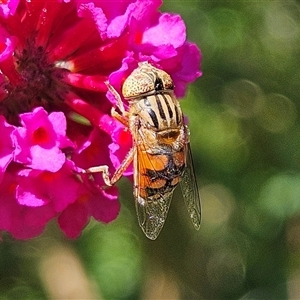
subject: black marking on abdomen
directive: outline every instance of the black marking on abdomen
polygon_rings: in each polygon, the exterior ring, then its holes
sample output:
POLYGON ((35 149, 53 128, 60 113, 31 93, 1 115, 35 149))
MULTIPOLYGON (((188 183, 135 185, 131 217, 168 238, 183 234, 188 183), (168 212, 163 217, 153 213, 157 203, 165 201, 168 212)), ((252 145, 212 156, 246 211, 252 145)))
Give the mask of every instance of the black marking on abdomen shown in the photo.
POLYGON ((152 182, 153 182, 157 180, 163 179, 167 181, 171 181, 175 178, 179 177, 183 174, 185 167, 185 162, 181 165, 176 165, 172 156, 169 156, 168 162, 165 168, 160 170, 148 169, 146 169, 146 173, 144 175, 149 176, 152 182))
POLYGON ((163 195, 172 191, 177 185, 179 181, 179 180, 174 184, 172 184, 174 179, 180 179, 185 169, 185 165, 184 161, 181 165, 176 165, 174 161, 173 157, 170 153, 169 155, 165 154, 168 156, 168 162, 165 168, 160 170, 148 169, 144 170, 147 171, 142 175, 149 177, 152 183, 155 183, 155 181, 160 180, 164 180, 166 181, 164 185, 164 186, 157 188, 152 188, 150 183, 150 186, 146 187, 146 192, 148 196, 149 197, 153 196, 158 195, 158 194, 163 195))
POLYGON ((171 185, 171 181, 167 181, 165 185, 163 187, 157 188, 146 187, 146 192, 148 197, 154 196, 160 194, 158 195, 163 195, 172 191, 177 186, 177 182, 175 185, 171 185))

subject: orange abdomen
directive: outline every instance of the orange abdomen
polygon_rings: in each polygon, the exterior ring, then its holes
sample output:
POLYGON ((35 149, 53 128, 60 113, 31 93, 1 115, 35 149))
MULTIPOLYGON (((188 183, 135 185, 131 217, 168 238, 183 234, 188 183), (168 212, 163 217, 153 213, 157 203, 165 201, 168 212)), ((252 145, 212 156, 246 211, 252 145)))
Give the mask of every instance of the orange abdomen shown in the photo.
POLYGON ((166 151, 161 151, 163 152, 158 154, 154 153, 150 153, 144 150, 138 149, 138 175, 138 187, 137 187, 139 196, 145 199, 149 198, 155 199, 165 194, 173 191, 179 182, 181 176, 183 172, 185 165, 185 158, 184 149, 174 153, 166 151))

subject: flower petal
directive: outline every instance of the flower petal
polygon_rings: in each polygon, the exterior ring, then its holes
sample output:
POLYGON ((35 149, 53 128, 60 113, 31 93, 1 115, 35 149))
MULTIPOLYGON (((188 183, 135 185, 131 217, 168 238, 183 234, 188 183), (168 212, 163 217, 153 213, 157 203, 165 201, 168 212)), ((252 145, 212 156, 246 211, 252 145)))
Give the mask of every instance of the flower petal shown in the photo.
POLYGON ((14 126, 8 124, 3 116, 0 115, 0 130, 1 134, 0 147, 0 183, 1 181, 4 173, 8 165, 12 160, 13 159, 13 155, 14 149, 11 134, 14 130, 14 126))

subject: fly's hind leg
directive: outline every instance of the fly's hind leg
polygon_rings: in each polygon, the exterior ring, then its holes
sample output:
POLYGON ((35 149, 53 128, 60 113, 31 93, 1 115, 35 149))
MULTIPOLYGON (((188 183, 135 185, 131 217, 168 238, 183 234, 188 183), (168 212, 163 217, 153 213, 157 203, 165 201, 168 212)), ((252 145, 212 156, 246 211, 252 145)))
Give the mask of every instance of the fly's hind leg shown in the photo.
POLYGON ((102 173, 102 176, 104 181, 107 186, 112 186, 111 181, 109 177, 108 165, 102 165, 102 166, 98 166, 89 168, 82 171, 82 173, 102 173))
POLYGON ((101 172, 105 183, 107 186, 111 186, 115 184, 120 178, 123 174, 133 159, 135 149, 134 147, 130 149, 130 150, 123 161, 115 172, 111 179, 110 180, 109 174, 108 167, 107 165, 92 167, 85 170, 84 173, 97 173, 101 172))
POLYGON ((126 170, 127 168, 133 160, 135 149, 135 147, 132 147, 118 168, 115 172, 110 181, 111 185, 115 184, 120 178, 126 170))

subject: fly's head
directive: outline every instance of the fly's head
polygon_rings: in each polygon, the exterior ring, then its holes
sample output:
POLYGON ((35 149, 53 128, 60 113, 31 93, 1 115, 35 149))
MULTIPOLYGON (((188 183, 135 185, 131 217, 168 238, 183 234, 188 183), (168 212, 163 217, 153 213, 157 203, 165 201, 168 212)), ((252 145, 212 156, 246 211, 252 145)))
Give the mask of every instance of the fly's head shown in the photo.
POLYGON ((156 68, 147 62, 139 63, 138 69, 137 67, 128 77, 125 81, 122 88, 122 93, 125 99, 132 100, 136 100, 144 96, 158 93, 162 93, 165 91, 169 91, 174 89, 174 85, 172 80, 169 74, 162 70, 156 68))

